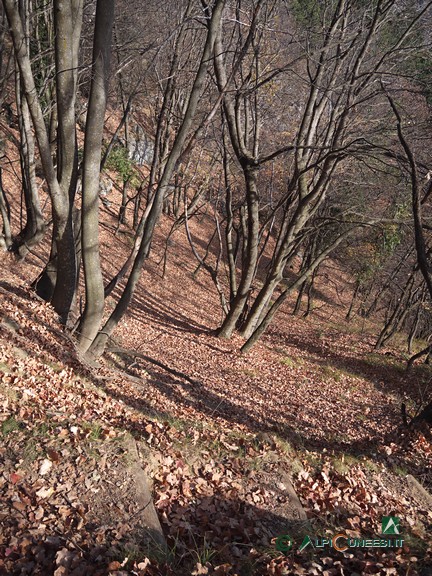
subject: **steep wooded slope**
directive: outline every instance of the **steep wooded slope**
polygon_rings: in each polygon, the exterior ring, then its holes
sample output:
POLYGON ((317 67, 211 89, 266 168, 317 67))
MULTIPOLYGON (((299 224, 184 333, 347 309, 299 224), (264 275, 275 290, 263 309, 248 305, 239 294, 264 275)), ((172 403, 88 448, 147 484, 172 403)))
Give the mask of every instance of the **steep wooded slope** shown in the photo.
MULTIPOLYGON (((163 220, 135 300, 109 353, 99 367, 81 365, 70 340, 63 334, 50 307, 34 296, 27 284, 37 275, 38 255, 30 254, 26 262, 17 263, 8 255, 2 255, 1 310, 1 350, 2 473, 0 487, 6 507, 1 517, 0 562, 5 573, 76 574, 135 573, 142 574, 340 574, 344 573, 427 574, 430 564, 430 505, 413 493, 406 481, 407 472, 431 484, 431 446, 426 431, 401 432, 400 406, 402 397, 414 402, 430 380, 428 368, 420 368, 407 377, 397 348, 372 353, 373 327, 363 322, 346 325, 342 319, 351 288, 341 271, 328 265, 317 285, 315 310, 307 320, 291 316, 289 303, 277 322, 249 355, 239 355, 239 340, 219 340, 209 333, 221 317, 213 286, 204 272, 195 273, 184 231, 177 232, 170 243, 165 278, 161 277, 164 238, 171 221, 163 220), (152 479, 155 504, 172 553, 163 558, 131 529, 133 509, 121 488, 128 480, 117 475, 123 461, 120 439, 131 433, 141 447, 141 463, 152 479), (313 553, 277 553, 274 537, 287 532, 300 542, 305 530, 316 537, 341 532, 368 538, 381 533, 381 516, 400 516, 406 543, 403 550, 357 550, 344 554, 328 549, 313 553), (293 508, 286 485, 290 476, 312 523, 301 532, 292 522, 293 508), (116 501, 96 497, 106 477, 119 485, 120 495, 116 501), (117 506, 116 520, 102 516, 104 509, 117 506)), ((131 245, 126 229, 114 236, 114 210, 119 199, 113 194, 111 207, 103 208, 103 260, 107 279, 122 261, 131 245)), ((191 224, 191 232, 198 241, 207 238, 206 218, 191 224)))

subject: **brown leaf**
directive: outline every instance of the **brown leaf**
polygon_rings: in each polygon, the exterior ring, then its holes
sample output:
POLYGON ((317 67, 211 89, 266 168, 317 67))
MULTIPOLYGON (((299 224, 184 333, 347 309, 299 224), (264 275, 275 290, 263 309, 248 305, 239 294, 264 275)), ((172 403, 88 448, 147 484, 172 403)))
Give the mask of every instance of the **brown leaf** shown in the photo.
POLYGON ((24 477, 19 474, 12 472, 10 475, 10 480, 13 484, 17 484, 19 482, 23 479, 23 478, 24 477))

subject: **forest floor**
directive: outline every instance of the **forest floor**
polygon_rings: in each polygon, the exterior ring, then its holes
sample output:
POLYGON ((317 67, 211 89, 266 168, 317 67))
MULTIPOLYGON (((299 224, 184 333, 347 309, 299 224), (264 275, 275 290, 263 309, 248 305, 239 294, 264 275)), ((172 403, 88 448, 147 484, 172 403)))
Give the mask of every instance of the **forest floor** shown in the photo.
MULTIPOLYGON (((159 229, 134 302, 99 367, 83 365, 76 356, 73 343, 60 329, 53 310, 33 294, 29 284, 37 275, 46 244, 18 264, 9 254, 1 255, 0 308, 0 574, 81 575, 124 574, 154 575, 353 574, 432 574, 432 506, 427 494, 415 486, 415 479, 426 488, 432 488, 432 448, 430 430, 407 430, 402 426, 401 403, 406 402, 409 412, 432 392, 430 368, 422 364, 406 374, 406 354, 401 341, 378 351, 373 350, 379 326, 359 317, 348 323, 344 318, 353 288, 335 262, 322 269, 316 284, 313 312, 306 318, 292 315, 293 302, 287 303, 268 332, 248 355, 240 354, 241 339, 220 340, 210 332, 221 322, 221 312, 216 291, 205 273, 197 271, 183 232, 178 232, 170 239, 164 278, 161 261, 171 220, 165 218, 159 229), (149 479, 155 507, 167 544, 160 537, 156 520, 152 530, 143 531, 143 519, 151 505, 139 495, 145 469, 149 479), (381 539, 383 517, 399 518, 401 547, 374 547, 369 543, 381 539), (341 552, 328 544, 337 533, 345 535, 335 543, 357 538, 357 545, 341 552), (290 487, 292 482, 306 515, 305 520, 290 487), (300 552, 305 536, 313 542, 300 552), (283 549, 288 534, 295 543, 283 549)), ((103 262, 107 280, 122 262, 132 244, 127 228, 114 236, 115 206, 103 209, 103 262)), ((205 253, 206 217, 190 226, 199 250, 205 253)), ((114 298, 108 299, 107 310, 112 309, 114 298)))

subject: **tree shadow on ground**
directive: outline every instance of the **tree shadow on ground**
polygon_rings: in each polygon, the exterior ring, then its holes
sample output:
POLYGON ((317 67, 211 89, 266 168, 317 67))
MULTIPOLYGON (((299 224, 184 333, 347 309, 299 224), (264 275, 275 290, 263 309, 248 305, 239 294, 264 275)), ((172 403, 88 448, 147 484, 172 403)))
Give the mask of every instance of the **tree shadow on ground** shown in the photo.
POLYGON ((128 314, 132 317, 142 321, 144 314, 152 322, 164 327, 171 326, 177 330, 183 332, 189 332, 193 334, 207 332, 208 328, 205 324, 191 320, 184 314, 175 309, 174 303, 165 299, 159 298, 143 290, 136 292, 133 305, 128 314))
MULTIPOLYGON (((150 414, 161 420, 170 419, 170 411, 156 411, 146 398, 156 391, 180 407, 188 408, 212 420, 235 425, 244 424, 251 432, 275 434, 289 442, 294 448, 316 452, 324 451, 335 456, 348 454, 357 458, 363 455, 376 459, 381 444, 387 444, 394 439, 394 431, 390 430, 385 436, 368 437, 352 442, 347 442, 323 437, 315 438, 304 433, 301 417, 292 423, 274 413, 267 412, 262 418, 254 411, 236 403, 234 398, 211 391, 199 380, 177 370, 166 363, 144 355, 138 358, 132 352, 130 358, 140 364, 136 370, 118 360, 113 363, 119 370, 128 371, 134 378, 131 385, 144 394, 126 393, 118 389, 114 390, 84 367, 79 368, 85 376, 110 396, 145 414, 150 414), (148 379, 142 379, 142 368, 148 375, 148 379)), ((178 556, 188 563, 192 561, 191 551, 204 552, 209 543, 219 563, 229 559, 245 557, 244 570, 249 569, 255 574, 267 574, 248 557, 250 548, 257 546, 256 529, 259 523, 259 532, 263 534, 260 546, 271 547, 271 539, 279 534, 293 529, 285 517, 256 507, 236 497, 229 498, 216 492, 212 495, 201 497, 186 506, 170 511, 170 518, 181 518, 183 523, 165 525, 167 535, 183 547, 178 556), (236 554, 230 552, 230 546, 235 546, 236 554)), ((14 302, 41 331, 35 330, 26 325, 21 328, 22 336, 35 338, 40 348, 75 369, 80 366, 72 355, 65 357, 62 348, 66 343, 71 348, 71 344, 60 330, 50 330, 56 341, 55 346, 44 336, 46 325, 33 315, 20 299, 30 300, 28 294, 23 290, 15 288, 9 291, 17 297, 14 302)), ((50 563, 55 560, 58 551, 67 545, 66 534, 56 534, 58 542, 47 538, 35 538, 27 549, 33 556, 28 557, 24 550, 15 561, 25 558, 28 571, 32 561, 38 563, 36 553, 42 557, 41 546, 49 548, 45 556, 50 563)), ((80 574, 98 574, 98 570, 105 566, 105 558, 100 559, 84 546, 80 552, 91 567, 80 574)), ((133 434, 144 436, 143 426, 135 421, 124 421, 121 426, 133 434)), ((293 345, 305 347, 310 354, 320 356, 322 348, 312 342, 305 343, 298 338, 293 345)), ((342 366, 352 370, 351 359, 341 358, 339 354, 330 351, 327 361, 342 362, 342 366)), ((369 367, 360 358, 353 368, 364 377, 369 367)), ((187 569, 179 565, 173 570, 175 574, 190 574, 190 564, 187 569)), ((44 565, 45 574, 50 574, 52 564, 44 565)), ((15 574, 22 573, 14 568, 5 573, 15 574)), ((0 547, 0 558, 5 559, 5 550, 0 547)), ((417 470, 409 470, 415 475, 417 470)))
POLYGON ((277 350, 278 344, 298 348, 302 353, 306 353, 315 364, 323 367, 330 366, 344 374, 365 379, 372 383, 378 391, 385 393, 392 393, 409 398, 415 402, 419 402, 419 397, 428 392, 432 392, 432 368, 424 364, 416 364, 407 372, 407 361, 396 359, 391 353, 374 350, 372 343, 370 349, 366 354, 354 356, 344 354, 343 350, 334 348, 327 344, 317 333, 316 340, 302 338, 295 333, 287 334, 280 331, 275 327, 271 327, 269 331, 273 348, 277 350))
MULTIPOLYGON (((210 419, 220 419, 233 425, 242 424, 253 432, 272 432, 299 447, 318 452, 325 450, 334 454, 365 455, 375 458, 381 446, 394 439, 396 429, 402 422, 396 413, 390 419, 394 425, 384 438, 377 433, 372 437, 368 433, 358 440, 347 442, 335 436, 332 430, 317 438, 299 416, 293 419, 288 415, 269 410, 258 416, 252 403, 250 408, 245 407, 223 392, 219 394, 208 389, 203 382, 173 368, 169 364, 144 355, 140 358, 131 352, 131 360, 127 365, 118 362, 117 369, 128 371, 128 365, 138 360, 138 370, 129 372, 135 379, 132 384, 146 391, 147 397, 157 392, 177 406, 192 410, 210 419), (143 369, 149 377, 140 381, 143 369)), ((3 282, 0 287, 14 295, 14 304, 24 312, 29 321, 10 337, 17 339, 17 345, 24 347, 26 337, 36 341, 43 355, 44 349, 50 356, 80 372, 106 390, 107 394, 146 414, 152 414, 160 418, 170 418, 169 409, 164 413, 158 413, 150 402, 146 402, 143 394, 136 396, 124 394, 119 390, 108 389, 103 382, 79 364, 75 355, 69 352, 71 343, 61 330, 52 329, 25 305, 31 298, 26 291, 3 282), (55 340, 54 345, 45 335, 48 330, 55 340)), ((344 357, 340 352, 326 348, 326 360, 322 360, 323 346, 310 340, 302 340, 296 335, 286 336, 273 330, 272 343, 274 347, 279 342, 297 347, 315 358, 316 363, 329 364, 352 375, 370 379, 381 392, 414 394, 416 388, 400 374, 400 367, 391 365, 377 368, 371 366, 365 358, 344 357)), ((169 306, 159 313, 159 321, 166 324, 169 306)), ((209 341, 209 348, 227 354, 231 353, 218 347, 216 338, 214 347, 209 341)), ((193 328, 186 322, 184 328, 187 332, 200 331, 202 326, 193 328)), ((184 317, 170 319, 175 325, 184 323, 184 317)), ((150 306, 153 311, 156 307, 156 301, 150 306)), ((6 338, 11 336, 5 331, 6 338)))
MULTIPOLYGON (((140 382, 135 381, 133 386, 139 388, 144 394, 153 395, 155 391, 178 408, 185 408, 184 413, 201 414, 216 423, 219 418, 225 428, 227 423, 233 426, 244 425, 250 431, 257 434, 264 433, 274 434, 281 439, 286 441, 294 450, 320 453, 324 452, 336 458, 348 456, 360 461, 363 457, 378 462, 384 459, 381 448, 399 440, 401 435, 401 428, 397 426, 390 429, 384 434, 376 432, 374 436, 365 431, 364 436, 354 441, 335 437, 333 430, 318 437, 305 433, 309 427, 300 417, 290 424, 284 416, 267 411, 264 418, 229 399, 226 395, 220 395, 207 389, 201 381, 171 368, 166 364, 143 355, 139 359, 131 353, 130 359, 143 363, 148 377, 140 382)), ((155 411, 151 404, 143 399, 142 395, 137 396, 111 390, 109 394, 118 400, 132 406, 146 414, 165 420, 171 419, 169 409, 164 413, 155 411)), ((420 476, 425 472, 423 466, 411 464, 410 474, 420 476)), ((117 367, 124 370, 128 366, 118 361, 117 367)), ((140 372, 139 368, 131 374, 138 379, 140 372)))
MULTIPOLYGON (((157 393, 168 399, 172 404, 202 415, 213 420, 219 419, 234 426, 240 424, 255 433, 266 432, 277 435, 299 449, 319 452, 326 451, 337 456, 343 454, 358 458, 364 456, 377 459, 381 446, 395 440, 396 432, 393 427, 384 437, 378 433, 373 437, 368 434, 356 441, 345 441, 335 437, 333 429, 319 438, 310 433, 310 427, 298 416, 291 421, 282 412, 278 414, 270 410, 266 411, 265 418, 257 415, 253 408, 248 409, 223 393, 218 394, 208 389, 203 382, 173 368, 169 364, 144 355, 140 358, 131 353, 129 362, 116 361, 116 368, 130 373, 133 378, 133 385, 142 391, 139 395, 127 395, 118 390, 108 389, 103 382, 77 362, 75 355, 66 353, 71 343, 61 331, 52 329, 34 315, 28 319, 32 321, 19 329, 19 334, 15 334, 17 345, 24 347, 26 338, 31 338, 36 341, 41 351, 41 359, 45 349, 48 355, 45 361, 50 362, 49 357, 57 357, 58 361, 70 366, 104 389, 106 393, 143 413, 163 420, 170 418, 170 410, 162 413, 154 408, 151 402, 146 402, 144 397, 157 393), (55 337, 56 345, 49 341, 45 335, 47 330, 55 337), (138 360, 138 370, 129 370, 128 366, 138 360), (148 379, 142 379, 142 369, 148 374, 148 379)), ((362 377, 373 378, 374 385, 382 392, 400 392, 404 389, 399 381, 400 376, 397 367, 386 367, 387 373, 383 374, 372 367, 363 359, 348 359, 333 351, 326 350, 326 363, 362 377)), ((301 341, 294 335, 291 344, 301 347, 311 355, 318 356, 318 363, 322 348, 317 344, 301 341)), ((13 302, 28 315, 29 310, 20 299, 29 299, 28 294, 22 289, 13 289, 12 293, 18 297, 13 302)), ((393 420, 397 429, 401 421, 396 413, 393 420)), ((419 475, 423 472, 420 467, 410 472, 419 475)), ((219 352, 224 350, 214 346, 219 352)), ((130 431, 134 431, 131 424, 130 431)))
MULTIPOLYGON (((125 520, 121 515, 111 524, 86 523, 86 516, 79 518, 81 527, 65 532, 56 530, 54 525, 48 524, 43 535, 22 534, 22 538, 15 538, 12 548, 0 545, 0 575, 38 574, 51 575, 63 573, 75 576, 100 576, 119 570, 133 570, 141 562, 148 563, 148 574, 168 576, 188 576, 196 570, 198 563, 204 566, 226 566, 228 571, 219 570, 220 574, 237 574, 241 576, 263 576, 280 573, 298 573, 313 569, 313 562, 323 566, 342 565, 347 573, 363 573, 363 568, 369 564, 384 560, 377 550, 364 550, 358 547, 351 549, 348 557, 329 546, 320 550, 311 546, 300 553, 299 548, 306 534, 312 538, 330 538, 323 526, 311 525, 294 521, 264 507, 258 507, 234 496, 230 498, 216 488, 214 493, 207 496, 198 496, 194 504, 184 506, 174 502, 166 517, 167 521, 163 526, 168 544, 168 553, 152 543, 149 530, 122 531, 125 520), (97 534, 105 534, 102 541, 97 534)), ((16 511, 8 520, 8 532, 4 535, 7 544, 9 530, 21 535, 19 528, 22 518, 16 511)), ((342 508, 328 517, 328 526, 338 526, 346 513, 342 508)), ((431 567, 429 560, 420 563, 418 575, 427 576, 431 567)), ((362 538, 378 538, 371 527, 362 534, 362 538)), ((409 528, 403 535, 404 539, 412 533, 409 528)), ((389 557, 389 567, 396 563, 389 557)))
POLYGON ((0 280, 0 288, 1 288, 6 292, 14 294, 19 297, 29 301, 32 299, 31 298, 27 292, 22 288, 18 286, 13 285, 8 282, 0 280))

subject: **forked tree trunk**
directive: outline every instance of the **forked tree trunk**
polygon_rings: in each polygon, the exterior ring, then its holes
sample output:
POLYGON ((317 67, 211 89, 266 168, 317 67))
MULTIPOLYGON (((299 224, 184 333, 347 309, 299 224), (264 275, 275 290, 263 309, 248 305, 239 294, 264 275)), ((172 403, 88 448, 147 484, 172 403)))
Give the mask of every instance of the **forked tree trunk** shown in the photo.
MULTIPOLYGON (((76 267, 72 212, 72 202, 64 187, 60 185, 52 157, 49 139, 41 104, 37 96, 37 91, 26 44, 25 32, 16 2, 12 0, 2 0, 8 20, 16 58, 26 99, 28 104, 37 141, 42 165, 52 201, 53 225, 53 239, 57 252, 57 263, 55 288, 52 297, 52 303, 62 322, 66 324, 75 293, 76 279, 76 267)), ((70 36, 65 43, 55 43, 59 48, 64 51, 65 59, 74 64, 71 68, 56 69, 57 74, 65 78, 77 72, 77 56, 79 37, 70 36), (66 52, 72 51, 72 58, 66 59, 66 52)), ((66 4, 73 6, 72 14, 73 21, 76 30, 81 17, 82 0, 69 0, 69 2, 59 2, 61 9, 66 4)), ((71 84, 67 83, 70 90, 71 84)))
POLYGON ((311 215, 311 208, 306 202, 300 204, 288 228, 285 236, 267 279, 255 300, 248 315, 245 325, 240 333, 248 340, 263 317, 267 312, 268 307, 275 290, 283 278, 284 271, 288 260, 291 255, 293 247, 295 243, 297 234, 305 225, 311 215))
MULTIPOLYGON (((254 39, 257 28, 258 19, 263 3, 259 0, 255 6, 252 20, 247 37, 243 40, 240 33, 239 41, 241 45, 240 53, 229 76, 224 57, 225 52, 222 39, 222 31, 220 27, 216 40, 216 54, 214 60, 214 67, 220 96, 223 96, 223 109, 232 148, 242 169, 245 186, 246 205, 245 232, 243 239, 243 263, 241 276, 237 290, 235 279, 235 268, 233 260, 232 245, 229 231, 227 238, 230 254, 230 276, 231 298, 235 290, 235 296, 231 299, 229 311, 217 333, 220 338, 230 338, 236 328, 242 321, 252 289, 252 284, 256 274, 259 251, 259 234, 260 230, 259 215, 260 203, 258 189, 258 174, 260 163, 258 152, 259 137, 257 102, 254 100, 255 123, 252 138, 250 127, 252 113, 249 101, 244 101, 244 105, 241 110, 237 100, 228 93, 227 89, 235 72, 237 71, 254 39)), ((230 192, 228 188, 228 204, 231 203, 230 192)), ((258 70, 258 60, 254 62, 258 70)), ((230 216, 232 228, 232 211, 230 216)))
POLYGON ((241 349, 242 353, 248 352, 260 338, 272 321, 275 315, 287 298, 294 290, 298 288, 313 275, 320 265, 329 255, 332 251, 336 249, 343 240, 353 232, 355 228, 350 228, 341 233, 339 237, 322 251, 313 261, 311 261, 309 266, 294 282, 283 291, 273 304, 267 306, 266 313, 261 319, 241 349))
MULTIPOLYGON (((45 225, 41 209, 37 187, 35 165, 35 145, 31 122, 30 112, 21 80, 19 68, 16 63, 15 68, 15 89, 18 121, 20 136, 20 146, 19 150, 22 182, 22 190, 24 197, 26 217, 25 223, 21 231, 14 239, 12 249, 20 258, 24 258, 31 247, 37 244, 44 236, 45 225)), ((29 52, 30 38, 30 9, 28 0, 19 0, 19 10, 26 36, 26 48, 29 52)))
POLYGON ((78 157, 77 150, 75 108, 78 70, 78 54, 82 22, 83 0, 54 0, 54 19, 56 34, 55 39, 56 81, 57 135, 57 177, 65 211, 65 223, 54 222, 55 231, 63 229, 60 239, 53 233, 56 242, 57 254, 56 279, 52 302, 56 309, 67 305, 67 313, 63 319, 66 324, 75 299, 78 272, 75 249, 75 238, 73 224, 73 208, 78 176, 78 157), (68 297, 65 303, 65 293, 68 297))
POLYGON ((246 250, 246 256, 242 276, 235 296, 231 304, 229 312, 218 332, 218 336, 225 338, 230 338, 235 329, 238 321, 244 309, 250 294, 252 283, 255 276, 257 262, 259 249, 259 199, 257 187, 257 176, 258 168, 247 165, 244 169, 244 174, 246 186, 247 212, 247 232, 248 242, 246 250))
POLYGON ((379 349, 395 334, 402 324, 410 308, 412 297, 412 293, 414 285, 415 276, 413 271, 410 275, 400 295, 397 299, 393 310, 388 319, 385 323, 380 333, 374 348, 379 349))

